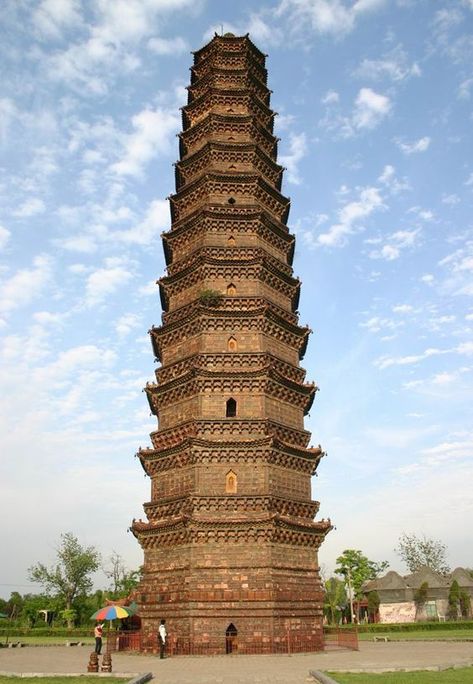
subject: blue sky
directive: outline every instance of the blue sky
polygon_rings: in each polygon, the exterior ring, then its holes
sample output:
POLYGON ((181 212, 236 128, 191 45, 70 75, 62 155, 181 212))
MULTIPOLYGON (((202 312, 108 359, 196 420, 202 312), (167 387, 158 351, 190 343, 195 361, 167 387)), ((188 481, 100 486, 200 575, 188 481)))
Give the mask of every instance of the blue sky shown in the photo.
POLYGON ((154 362, 146 330, 160 322, 159 294, 154 281, 165 272, 160 234, 171 225, 166 197, 174 191, 173 163, 178 158, 179 107, 185 104, 191 55, 217 32, 247 33, 266 54, 281 164, 286 167, 283 192, 292 198, 289 226, 297 239, 294 273, 302 279, 300 321, 314 329, 303 365, 321 388, 305 425, 328 453, 314 479, 314 498, 321 500, 321 514, 337 525, 321 549, 320 560, 328 574, 344 547, 360 548, 373 560, 389 559, 392 569, 405 570, 393 550, 402 531, 441 539, 448 546, 450 565, 472 566, 473 244, 472 202, 473 0, 240 0, 4 0, 1 5, 0 180, 0 500, 2 509, 0 595, 29 590, 26 570, 34 561, 53 562, 60 532, 73 531, 83 543, 98 545, 105 559, 116 550, 131 568, 141 564, 141 551, 127 528, 149 496, 149 485, 134 454, 155 426, 142 387, 153 378, 154 362))

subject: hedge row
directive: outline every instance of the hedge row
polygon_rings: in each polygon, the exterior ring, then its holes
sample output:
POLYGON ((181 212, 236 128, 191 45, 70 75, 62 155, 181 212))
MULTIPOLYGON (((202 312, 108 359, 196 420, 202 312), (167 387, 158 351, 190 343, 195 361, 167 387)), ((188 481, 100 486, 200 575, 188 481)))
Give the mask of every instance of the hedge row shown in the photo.
MULTIPOLYGON (((464 621, 432 622, 400 623, 393 624, 391 623, 377 623, 359 624, 357 627, 359 633, 394 632, 429 631, 459 630, 473 630, 473 621, 469 620, 464 621)), ((324 631, 330 633, 339 629, 334 627, 324 627, 324 631)), ((340 629, 352 629, 354 625, 342 625, 340 629)))
POLYGON ((76 628, 72 629, 62 628, 49 628, 45 627, 37 628, 17 627, 13 626, 0 628, 0 636, 33 636, 44 637, 48 636, 55 637, 81 637, 93 635, 93 625, 89 628, 76 628))

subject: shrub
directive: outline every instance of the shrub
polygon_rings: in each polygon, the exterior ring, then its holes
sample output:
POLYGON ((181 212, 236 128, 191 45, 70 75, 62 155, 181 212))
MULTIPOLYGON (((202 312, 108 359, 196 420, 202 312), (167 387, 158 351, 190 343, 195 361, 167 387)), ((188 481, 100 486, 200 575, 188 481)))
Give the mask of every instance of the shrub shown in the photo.
POLYGON ((210 307, 216 307, 220 305, 223 299, 223 295, 219 291, 211 289, 202 289, 199 294, 199 301, 202 305, 210 307))

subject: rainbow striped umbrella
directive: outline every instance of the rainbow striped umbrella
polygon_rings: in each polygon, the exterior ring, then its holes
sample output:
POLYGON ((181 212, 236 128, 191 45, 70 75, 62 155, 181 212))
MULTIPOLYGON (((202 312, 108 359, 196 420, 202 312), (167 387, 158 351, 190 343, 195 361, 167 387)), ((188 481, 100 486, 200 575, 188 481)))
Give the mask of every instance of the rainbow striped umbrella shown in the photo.
POLYGON ((114 605, 110 605, 102 608, 98 610, 92 615, 90 619, 99 620, 97 621, 104 620, 122 619, 130 616, 133 612, 127 607, 114 605))

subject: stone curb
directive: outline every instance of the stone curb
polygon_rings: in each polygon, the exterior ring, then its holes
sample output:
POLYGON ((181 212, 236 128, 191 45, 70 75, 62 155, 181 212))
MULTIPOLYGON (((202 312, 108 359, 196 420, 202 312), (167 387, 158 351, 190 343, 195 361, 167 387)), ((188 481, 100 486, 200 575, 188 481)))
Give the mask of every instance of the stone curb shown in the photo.
MULTIPOLYGON (((439 672, 451 669, 456 670, 471 667, 473 667, 473 660, 460 663, 453 663, 429 666, 428 665, 416 667, 391 667, 341 668, 331 668, 331 671, 342 674, 373 674, 418 672, 439 672)), ((325 679, 320 679, 321 684, 338 684, 332 679, 322 672, 310 670, 309 675, 316 678, 325 677, 325 679)))
POLYGON ((0 671, 0 676, 15 678, 28 678, 33 677, 37 678, 48 677, 54 678, 63 677, 74 678, 88 676, 108 678, 113 677, 126 679, 126 684, 144 684, 153 678, 154 675, 150 672, 146 673, 134 673, 106 672, 91 673, 89 672, 65 673, 31 672, 26 672, 16 673, 0 671))
POLYGON ((317 683, 321 684, 338 684, 337 682, 324 673, 317 670, 310 670, 309 675, 314 678, 317 683))

